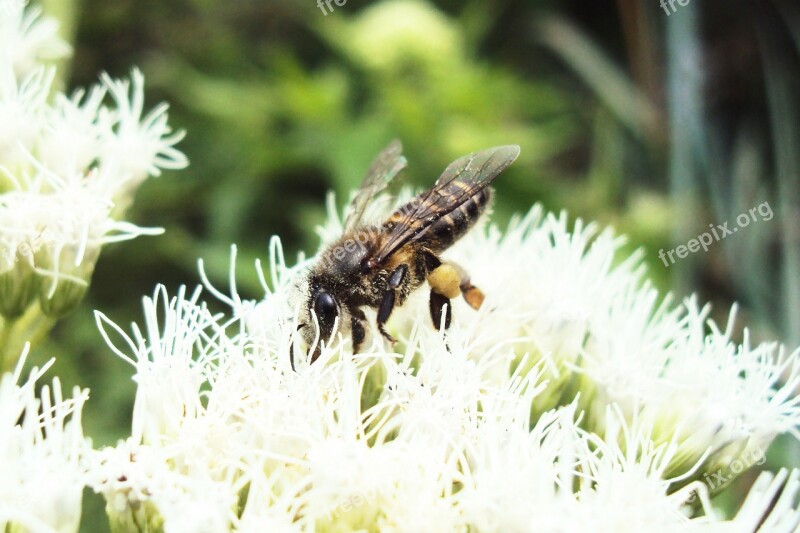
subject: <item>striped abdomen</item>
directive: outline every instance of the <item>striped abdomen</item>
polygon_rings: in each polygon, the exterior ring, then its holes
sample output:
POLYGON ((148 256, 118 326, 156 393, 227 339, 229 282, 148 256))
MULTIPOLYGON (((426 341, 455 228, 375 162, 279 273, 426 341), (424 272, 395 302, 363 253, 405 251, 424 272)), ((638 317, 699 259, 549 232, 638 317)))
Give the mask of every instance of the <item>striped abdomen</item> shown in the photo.
POLYGON ((491 195, 490 187, 486 187, 468 199, 455 209, 434 223, 429 229, 424 239, 433 252, 441 251, 449 247, 467 232, 477 221, 488 205, 491 195))

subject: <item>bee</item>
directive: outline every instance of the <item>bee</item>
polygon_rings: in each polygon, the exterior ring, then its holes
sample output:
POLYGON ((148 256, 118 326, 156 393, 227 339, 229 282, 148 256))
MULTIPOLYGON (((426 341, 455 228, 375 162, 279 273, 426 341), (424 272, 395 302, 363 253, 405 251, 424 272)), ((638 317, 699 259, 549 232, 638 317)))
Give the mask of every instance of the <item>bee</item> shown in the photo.
MULTIPOLYGON (((318 343, 311 358, 312 363, 320 356, 319 341, 329 342, 336 329, 350 332, 354 352, 358 351, 366 336, 367 319, 363 308, 375 308, 377 331, 392 344, 396 340, 386 331, 386 323, 395 308, 402 305, 410 295, 425 283, 430 287, 429 312, 435 326, 449 328, 452 318, 450 300, 461 295, 473 309, 479 309, 484 299, 483 293, 473 285, 464 269, 441 258, 441 254, 468 232, 487 209, 491 196, 490 183, 518 157, 520 150, 516 145, 495 147, 458 158, 447 167, 432 187, 396 210, 379 226, 362 222, 369 204, 406 165, 400 141, 392 141, 373 161, 347 212, 341 237, 326 248, 306 275, 304 293, 306 298, 301 309, 309 319, 297 326, 308 346, 318 343)), ((291 346, 290 361, 294 370, 294 354, 291 346)))

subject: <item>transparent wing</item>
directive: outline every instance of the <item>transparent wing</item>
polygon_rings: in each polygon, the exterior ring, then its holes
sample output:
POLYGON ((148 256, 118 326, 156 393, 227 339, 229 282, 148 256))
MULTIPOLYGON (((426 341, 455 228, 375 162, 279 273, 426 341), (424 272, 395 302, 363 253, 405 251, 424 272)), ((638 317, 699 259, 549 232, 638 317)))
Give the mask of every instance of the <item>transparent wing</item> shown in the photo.
POLYGON ((402 155, 402 146, 399 140, 394 140, 379 153, 373 161, 348 209, 344 225, 344 232, 347 233, 358 227, 369 204, 406 165, 407 161, 402 155))
POLYGON ((382 265, 392 254, 406 243, 421 238, 427 229, 444 216, 452 212, 491 183, 494 179, 498 175, 515 161, 521 151, 518 145, 508 145, 488 149, 459 158, 448 166, 432 188, 418 196, 393 213, 386 223, 390 233, 384 245, 375 251, 368 264, 375 266, 382 265))

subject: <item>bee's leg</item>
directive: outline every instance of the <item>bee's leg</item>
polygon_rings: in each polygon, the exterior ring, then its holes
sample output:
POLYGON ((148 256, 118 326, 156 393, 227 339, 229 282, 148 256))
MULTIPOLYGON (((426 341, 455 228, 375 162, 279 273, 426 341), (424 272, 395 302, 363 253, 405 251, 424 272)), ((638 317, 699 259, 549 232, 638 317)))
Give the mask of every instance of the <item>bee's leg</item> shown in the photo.
POLYGON ((479 309, 484 301, 484 296, 483 292, 471 283, 469 276, 463 268, 456 264, 451 262, 443 262, 434 256, 426 261, 428 265, 435 265, 433 269, 429 271, 427 279, 433 290, 449 298, 455 298, 461 293, 466 301, 473 309, 479 309))
POLYGON ((460 286, 461 280, 458 270, 452 263, 442 263, 427 275, 427 280, 433 292, 437 293, 442 296, 448 299, 457 297, 461 292, 460 286))
POLYGON ((395 302, 395 294, 393 290, 387 290, 384 294, 378 309, 377 316, 377 323, 378 329, 382 336, 388 340, 392 344, 396 343, 396 340, 385 330, 385 324, 392 312, 395 302))
POLYGON ((469 277, 463 277, 460 285, 460 289, 466 302, 474 309, 476 310, 480 308, 485 298, 484 293, 478 288, 471 284, 469 277))
POLYGON ((364 324, 366 317, 362 309, 354 308, 350 309, 351 317, 351 329, 353 353, 357 353, 366 336, 364 324))
POLYGON ((444 319, 444 325, 445 329, 449 328, 452 318, 452 307, 449 299, 456 297, 459 293, 458 287, 460 279, 457 272, 453 266, 447 263, 443 263, 440 258, 430 251, 425 251, 423 257, 425 268, 427 272, 426 279, 431 288, 429 307, 430 313, 434 326, 438 328, 442 322, 442 311, 446 308, 444 319))
POLYGON ((377 312, 377 324, 380 332, 392 345, 397 341, 385 330, 385 324, 392 312, 395 304, 395 291, 403 282, 407 273, 407 266, 402 264, 393 271, 388 280, 388 285, 389 289, 385 291, 377 312))
POLYGON ((432 320, 437 329, 442 323, 442 315, 444 309, 444 329, 449 329, 452 318, 452 307, 449 298, 439 293, 432 289, 430 294, 429 307, 432 320))

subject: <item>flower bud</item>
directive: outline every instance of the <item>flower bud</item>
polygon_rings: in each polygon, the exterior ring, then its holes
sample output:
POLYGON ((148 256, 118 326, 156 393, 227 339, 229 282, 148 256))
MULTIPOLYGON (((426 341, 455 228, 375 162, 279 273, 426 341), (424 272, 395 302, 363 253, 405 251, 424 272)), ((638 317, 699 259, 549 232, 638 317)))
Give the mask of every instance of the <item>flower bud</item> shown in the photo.
POLYGON ((138 501, 131 495, 127 498, 122 494, 117 494, 108 499, 106 510, 108 516, 111 531, 138 532, 163 530, 163 519, 155 505, 148 501, 138 501))
POLYGON ((39 302, 42 312, 46 315, 53 318, 61 318, 73 311, 83 298, 88 288, 96 261, 99 255, 100 246, 86 250, 80 262, 76 265, 74 247, 65 247, 55 253, 52 249, 44 249, 36 255, 37 266, 41 264, 39 294, 39 302))
POLYGON ((60 318, 65 316, 72 312, 82 300, 88 288, 88 283, 84 282, 82 283, 71 280, 63 280, 58 283, 54 292, 50 295, 46 284, 42 285, 42 288, 39 293, 39 303, 43 313, 49 317, 60 318))
POLYGON ((29 262, 29 258, 25 256, 24 250, 13 250, 9 248, 0 251, 0 265, 2 265, 2 273, 0 273, 0 314, 6 319, 13 320, 22 315, 34 298, 38 287, 38 278, 29 262))

